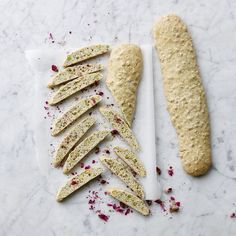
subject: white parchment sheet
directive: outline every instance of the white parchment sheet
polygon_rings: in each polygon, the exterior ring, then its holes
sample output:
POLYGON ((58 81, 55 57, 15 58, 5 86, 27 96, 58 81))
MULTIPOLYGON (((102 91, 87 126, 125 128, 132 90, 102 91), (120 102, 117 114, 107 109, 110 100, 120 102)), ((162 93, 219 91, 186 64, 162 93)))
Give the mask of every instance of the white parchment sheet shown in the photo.
MULTIPOLYGON (((104 93, 101 104, 116 104, 105 84, 108 55, 101 56, 97 59, 90 60, 85 63, 102 63, 105 67, 103 73, 104 77, 97 87, 93 86, 82 93, 79 92, 58 106, 51 106, 47 105, 47 101, 52 92, 47 87, 48 80, 54 73, 51 69, 51 65, 57 65, 60 69, 68 51, 69 52, 74 49, 49 49, 27 50, 25 54, 35 74, 34 85, 35 83, 35 104, 34 108, 35 128, 35 135, 37 159, 39 167, 43 175, 49 178, 51 172, 55 171, 51 164, 51 160, 54 151, 63 134, 57 137, 50 136, 50 127, 54 119, 70 106, 76 103, 77 100, 97 93, 101 91, 104 93)), ((153 200, 160 198, 161 193, 161 189, 156 172, 156 160, 155 129, 154 104, 152 49, 152 45, 144 45, 140 48, 142 49, 144 65, 143 75, 138 89, 137 104, 133 126, 133 130, 140 144, 141 150, 138 155, 144 164, 147 171, 147 177, 139 179, 144 187, 146 195, 146 199, 153 200)), ((118 144, 124 147, 128 147, 124 141, 119 136, 107 138, 99 147, 100 151, 99 155, 92 152, 81 161, 86 165, 91 165, 91 160, 96 160, 96 165, 101 165, 98 159, 101 155, 105 154, 105 150, 109 150, 111 156, 116 157, 112 149, 113 144, 118 144)), ((96 107, 90 111, 97 121, 95 125, 88 134, 98 129, 107 128, 113 130, 110 125, 101 115, 96 107)), ((111 175, 107 170, 105 174, 109 177, 110 186, 122 186, 124 189, 124 184, 115 177, 111 175)), ((56 173, 59 175, 63 175, 61 170, 56 173)), ((78 167, 76 171, 80 172, 82 168, 78 167)))

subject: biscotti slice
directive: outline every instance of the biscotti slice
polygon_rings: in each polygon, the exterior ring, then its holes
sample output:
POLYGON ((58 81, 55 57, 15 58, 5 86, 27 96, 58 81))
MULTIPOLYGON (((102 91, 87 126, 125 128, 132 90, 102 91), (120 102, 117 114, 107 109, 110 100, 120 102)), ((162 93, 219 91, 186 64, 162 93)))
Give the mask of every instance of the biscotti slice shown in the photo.
POLYGON ((143 63, 142 54, 141 50, 137 45, 131 44, 123 44, 113 48, 109 59, 108 68, 108 73, 106 83, 108 87, 115 99, 118 104, 127 123, 131 127, 135 111, 136 103, 136 99, 138 86, 141 78, 143 63))
POLYGON ((150 211, 148 207, 144 201, 133 194, 127 191, 121 189, 115 188, 111 188, 107 190, 107 193, 119 201, 127 205, 140 213, 145 216, 149 215, 150 211))
POLYGON ((80 161, 94 148, 102 141, 103 141, 110 132, 111 131, 105 130, 99 130, 101 131, 96 131, 89 136, 76 146, 74 150, 70 153, 63 167, 63 173, 66 174, 74 168, 76 164, 80 161))
POLYGON ((139 150, 139 146, 137 141, 135 137, 130 128, 120 115, 111 108, 109 107, 102 107, 99 109, 101 113, 109 122, 113 127, 115 129, 119 132, 120 136, 124 138, 125 140, 133 149, 138 150, 139 150))
POLYGON ((104 68, 103 67, 101 64, 83 64, 85 65, 80 65, 66 68, 63 70, 58 72, 55 76, 51 77, 49 81, 48 86, 50 88, 60 85, 66 82, 70 81, 74 79, 82 76, 85 74, 89 74, 100 71, 104 68))
POLYGON ((83 114, 98 103, 102 100, 102 97, 98 95, 93 95, 95 96, 90 96, 86 98, 79 100, 76 105, 72 106, 69 110, 64 113, 60 117, 56 119, 52 126, 52 129, 51 134, 54 136, 58 134, 62 131, 68 126, 76 120, 83 114))
POLYGON ((99 44, 97 45, 93 45, 86 47, 80 49, 76 51, 69 54, 66 59, 63 66, 66 67, 70 66, 75 64, 89 59, 97 56, 108 52, 109 50, 109 45, 103 45, 99 44))
POLYGON ((86 170, 81 173, 74 176, 67 181, 59 190, 57 194, 56 199, 57 201, 61 201, 80 188, 90 181, 99 176, 103 171, 103 169, 101 168, 91 168, 86 170))
POLYGON ((100 73, 93 73, 91 74, 86 74, 74 80, 73 80, 62 86, 56 91, 48 101, 49 105, 54 105, 65 99, 70 96, 79 91, 96 82, 101 80, 102 76, 102 74, 100 73))
POLYGON ((119 161, 114 158, 106 157, 107 156, 104 156, 100 157, 101 162, 113 173, 119 177, 130 189, 134 191, 137 195, 138 196, 143 199, 144 197, 144 191, 142 186, 134 177, 131 172, 126 165, 119 161))
POLYGON ((128 149, 117 146, 113 148, 114 152, 132 169, 139 175, 143 177, 146 176, 146 172, 145 168, 138 157, 131 151, 128 149))
POLYGON ((168 16, 161 17, 154 26, 153 33, 157 50, 159 54, 162 74, 164 79, 164 91, 171 120, 176 130, 178 138, 180 155, 184 170, 189 174, 195 176, 199 176, 205 174, 211 165, 210 129, 209 124, 208 111, 204 89, 202 84, 191 37, 186 26, 178 16, 174 15, 166 15, 168 16))
POLYGON ((54 157, 52 163, 55 167, 58 166, 65 157, 69 152, 81 138, 90 128, 95 123, 95 119, 93 117, 89 116, 88 116, 79 123, 73 127, 72 127, 70 131, 63 139, 60 143, 57 149, 56 149, 54 157))

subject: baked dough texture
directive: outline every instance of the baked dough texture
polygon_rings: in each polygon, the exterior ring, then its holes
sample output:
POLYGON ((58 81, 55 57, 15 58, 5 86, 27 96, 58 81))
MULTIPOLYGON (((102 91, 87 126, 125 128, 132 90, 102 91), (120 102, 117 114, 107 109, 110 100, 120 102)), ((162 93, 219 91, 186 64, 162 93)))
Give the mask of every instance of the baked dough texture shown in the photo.
POLYGON ((85 74, 89 74, 100 71, 103 69, 103 65, 99 64, 85 64, 83 65, 79 65, 71 67, 65 68, 65 69, 58 72, 57 74, 50 78, 48 85, 49 88, 51 88, 62 84, 70 81, 74 79, 82 76, 85 74))
POLYGON ((146 176, 146 171, 144 166, 138 157, 131 151, 129 149, 123 148, 119 146, 115 146, 113 149, 117 156, 121 158, 129 167, 139 175, 143 177, 146 176))
POLYGON ((59 190, 57 194, 56 199, 57 201, 61 201, 80 188, 93 179, 99 176, 103 171, 103 169, 101 168, 92 168, 86 170, 81 173, 74 176, 67 181, 59 190))
POLYGON ((108 73, 106 83, 109 89, 112 93, 121 110, 122 113, 128 125, 131 127, 135 111, 136 103, 136 95, 142 72, 142 68, 143 64, 142 55, 141 51, 139 47, 133 44, 123 44, 113 48, 110 57, 108 65, 108 73))
POLYGON ((94 73, 90 74, 84 74, 84 75, 61 86, 52 96, 48 101, 49 105, 54 105, 65 99, 74 94, 89 86, 102 79, 102 74, 100 73, 94 73))
POLYGON ((53 122, 52 126, 52 130, 51 134, 54 136, 58 134, 75 121, 82 115, 98 103, 102 100, 102 97, 99 95, 94 95, 86 98, 84 98, 78 101, 76 105, 74 105, 71 107, 64 113, 53 122))
POLYGON ((164 91, 170 116, 177 133, 179 144, 179 150, 180 156, 184 170, 189 174, 193 176, 199 176, 205 174, 211 165, 210 129, 209 124, 208 112, 204 89, 202 84, 191 37, 187 30, 187 27, 179 17, 175 15, 167 15, 159 19, 155 25, 153 30, 153 34, 155 41, 156 48, 159 54, 161 69, 164 80, 164 91))
POLYGON ((86 138, 74 148, 74 149, 69 155, 63 167, 63 173, 66 174, 72 170, 76 165, 78 163, 94 148, 101 142, 110 134, 110 131, 108 130, 100 130, 94 132, 86 138))
POLYGON ((115 188, 111 188, 107 191, 109 195, 110 195, 119 201, 129 206, 134 209, 140 213, 145 216, 149 215, 150 211, 148 207, 144 201, 133 194, 127 191, 121 189, 115 188))
POLYGON ((100 107, 99 111, 100 111, 102 115, 106 118, 111 125, 118 131, 120 135, 133 149, 138 150, 139 150, 139 146, 136 138, 132 131, 128 125, 117 112, 112 109, 113 108, 102 106, 104 107, 100 107))
POLYGON ((101 158, 100 156, 100 161, 113 173, 119 177, 129 188, 141 198, 143 199, 144 197, 144 191, 142 186, 136 179, 126 164, 124 164, 118 160, 117 159, 104 156, 102 156, 101 158))
POLYGON ((108 52, 110 48, 109 45, 103 45, 99 44, 97 45, 93 45, 79 49, 80 50, 75 51, 68 55, 65 61, 63 66, 66 67, 71 66, 78 63, 89 59, 97 56, 108 52))
POLYGON ((93 125, 95 123, 95 119, 93 117, 89 116, 87 116, 80 122, 71 128, 69 132, 62 140, 58 146, 55 152, 55 154, 52 163, 55 167, 58 166, 70 151, 83 136, 93 125))

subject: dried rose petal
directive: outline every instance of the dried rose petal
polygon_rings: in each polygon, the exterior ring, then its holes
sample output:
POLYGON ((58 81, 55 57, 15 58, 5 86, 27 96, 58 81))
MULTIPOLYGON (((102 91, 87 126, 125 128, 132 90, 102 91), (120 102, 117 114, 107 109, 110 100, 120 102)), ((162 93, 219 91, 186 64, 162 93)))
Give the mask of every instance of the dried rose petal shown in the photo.
POLYGON ((109 183, 105 180, 101 180, 100 183, 102 184, 104 184, 109 183))
POLYGON ((78 182, 74 180, 72 180, 71 183, 71 185, 75 185, 79 183, 78 182))
POLYGON ((236 218, 236 214, 234 213, 233 213, 229 216, 232 218, 236 218))
POLYGON ((125 215, 128 215, 130 213, 130 209, 128 208, 125 213, 125 215))
POLYGON ((146 200, 146 202, 150 207, 152 204, 152 200, 146 200))
POLYGON ((84 163, 80 163, 80 167, 83 168, 84 168, 84 163))
POLYGON ((98 147, 96 147, 95 150, 95 154, 98 154, 100 152, 100 148, 98 147))
POLYGON ((52 71, 57 72, 58 72, 58 67, 56 65, 52 65, 51 67, 52 71))
POLYGON ((110 154, 110 152, 108 149, 106 150, 105 151, 106 154, 110 154))
POLYGON ((173 176, 174 175, 174 171, 171 165, 170 168, 168 170, 168 174, 169 176, 173 176))
POLYGON ((159 174, 157 175, 161 175, 161 170, 157 165, 156 168, 156 172, 159 174))
POLYGON ((167 194, 172 192, 172 188, 170 187, 168 188, 164 191, 166 194, 167 194))
POLYGON ((118 131, 114 129, 114 130, 111 131, 112 136, 115 136, 119 134, 119 132, 118 131))
POLYGON ((106 215, 101 213, 101 214, 98 215, 98 217, 106 222, 107 222, 109 218, 110 217, 106 215))

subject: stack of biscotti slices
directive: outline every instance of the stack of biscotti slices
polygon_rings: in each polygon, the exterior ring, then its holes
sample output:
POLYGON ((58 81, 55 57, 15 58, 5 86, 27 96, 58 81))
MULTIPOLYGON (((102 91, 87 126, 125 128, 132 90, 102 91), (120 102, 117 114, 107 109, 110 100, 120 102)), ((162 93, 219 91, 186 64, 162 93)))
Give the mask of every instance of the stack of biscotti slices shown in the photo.
MULTIPOLYGON (((142 68, 142 55, 139 47, 132 44, 124 44, 113 48, 109 62, 108 73, 106 83, 119 107, 120 112, 110 107, 103 105, 99 110, 107 122, 119 133, 121 138, 129 145, 132 150, 118 146, 113 147, 113 151, 117 154, 120 160, 103 155, 100 159, 102 164, 108 168, 113 173, 131 189, 133 193, 115 187, 108 190, 109 195, 129 206, 144 215, 149 215, 149 210, 143 199, 145 195, 143 188, 134 175, 134 172, 142 177, 146 176, 145 168, 137 156, 134 152, 138 152, 140 148, 137 140, 132 130, 132 123, 134 115, 136 103, 136 96, 139 82, 141 78, 142 68)), ((51 135, 56 136, 60 134, 64 134, 54 153, 52 164, 56 167, 63 163, 63 174, 69 174, 86 155, 109 135, 111 131, 103 129, 94 131, 88 135, 88 131, 92 128, 96 121, 95 117, 84 114, 101 102, 102 97, 96 94, 79 100, 68 108, 65 112, 54 120, 51 130, 51 135)), ((105 45, 93 45, 78 50, 68 55, 64 63, 64 69, 61 70, 49 80, 48 88, 58 88, 51 96, 48 101, 51 106, 62 102, 74 94, 93 84, 102 79, 101 71, 104 67, 100 64, 78 64, 91 58, 109 52, 109 46, 105 45)), ((87 183, 93 180, 103 172, 102 168, 98 167, 88 169, 74 176, 65 183, 59 190, 57 194, 57 200, 61 201, 73 193, 87 183)))
POLYGON ((142 72, 142 62, 143 62, 141 50, 137 45, 131 44, 123 44, 112 48, 111 55, 108 64, 108 75, 106 81, 107 86, 113 95, 115 100, 119 107, 120 113, 111 107, 103 106, 98 110, 110 124, 119 134, 122 139, 129 145, 132 150, 118 146, 113 147, 113 150, 119 158, 119 159, 108 156, 101 156, 100 161, 129 188, 134 192, 132 193, 123 189, 114 187, 107 190, 108 194, 123 203, 131 207, 143 215, 148 215, 150 211, 144 200, 145 196, 143 186, 138 181, 134 175, 133 172, 141 177, 146 177, 146 171, 144 166, 134 152, 138 152, 140 148, 139 144, 132 130, 132 123, 135 111, 137 91, 142 72))
MULTIPOLYGON (((63 136, 57 147, 53 157, 52 165, 56 167, 64 163, 63 173, 67 174, 78 164, 80 160, 86 156, 91 150, 101 142, 110 134, 110 130, 97 130, 88 135, 88 131, 93 127, 96 122, 96 118, 85 114, 94 107, 103 99, 100 95, 91 95, 77 101, 72 105, 61 115, 54 120, 51 130, 51 135, 56 136, 62 134, 63 136)), ((99 64, 78 64, 96 56, 109 52, 110 49, 108 45, 92 45, 78 50, 68 55, 64 63, 64 69, 61 70, 49 80, 48 87, 53 89, 57 89, 48 100, 49 105, 54 105, 67 99, 67 98, 89 86, 95 84, 102 79, 102 75, 103 65, 99 64)), ((97 168, 91 168, 73 176, 73 178, 68 180, 59 190, 57 196, 57 200, 61 201, 90 181, 94 179, 104 171, 99 167, 97 168)))

